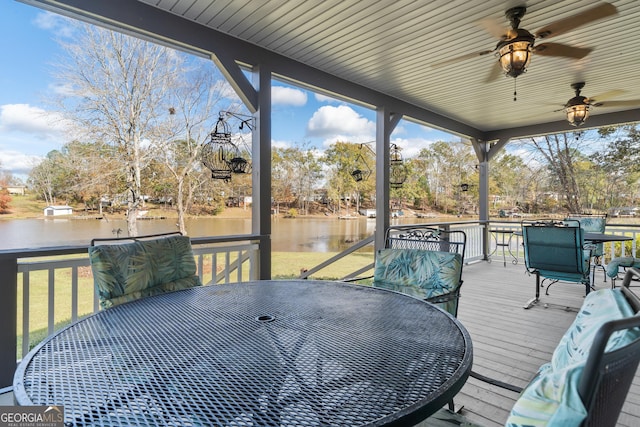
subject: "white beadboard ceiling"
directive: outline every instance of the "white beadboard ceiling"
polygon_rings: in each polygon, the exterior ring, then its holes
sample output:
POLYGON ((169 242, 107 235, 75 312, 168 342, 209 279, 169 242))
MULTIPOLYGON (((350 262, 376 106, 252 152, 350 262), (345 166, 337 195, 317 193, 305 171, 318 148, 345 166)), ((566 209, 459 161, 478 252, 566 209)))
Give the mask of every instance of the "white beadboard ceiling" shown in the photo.
MULTIPOLYGON (((594 49, 581 60, 534 55, 528 72, 516 79, 503 77, 489 83, 485 81, 496 60, 492 53, 439 67, 431 66, 452 57, 493 49, 498 41, 480 23, 490 18, 506 29, 509 25, 503 13, 510 7, 524 5, 528 9, 520 25, 532 33, 551 23, 577 14, 603 3, 596 0, 538 0, 516 1, 492 0, 163 0, 23 0, 31 4, 137 32, 137 20, 153 24, 154 30, 139 30, 147 35, 184 45, 193 45, 193 36, 204 27, 211 29, 211 51, 225 48, 225 39, 216 37, 220 32, 260 49, 241 49, 234 59, 251 64, 270 58, 275 61, 283 57, 322 72, 330 78, 305 81, 304 68, 283 67, 276 72, 282 76, 335 93, 348 82, 407 104, 414 108, 428 113, 411 116, 427 123, 432 112, 438 119, 429 124, 486 140, 505 135, 513 136, 566 128, 563 111, 558 111, 574 94, 571 83, 586 81, 582 95, 592 97, 615 90, 621 91, 611 101, 640 100, 640 0, 609 0, 617 9, 617 14, 582 26, 544 41, 594 49), (517 102, 513 100, 514 82, 517 86, 517 102), (330 83, 331 77, 338 77, 340 84, 330 83)), ((588 125, 640 121, 640 102, 636 106, 594 107, 588 125)), ((358 90, 347 90, 349 99, 358 98, 358 90)), ((371 96, 359 98, 371 105, 371 96)))

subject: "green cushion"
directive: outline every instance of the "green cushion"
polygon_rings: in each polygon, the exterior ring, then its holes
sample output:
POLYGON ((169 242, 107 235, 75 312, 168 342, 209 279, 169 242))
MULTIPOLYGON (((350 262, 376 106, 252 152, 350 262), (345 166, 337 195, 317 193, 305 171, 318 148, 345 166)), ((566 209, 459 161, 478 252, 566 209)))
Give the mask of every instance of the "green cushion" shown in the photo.
MULTIPOLYGON (((374 270, 374 279, 373 286, 394 290, 409 295, 422 299, 436 299, 457 291, 461 284, 462 259, 460 254, 455 253, 414 249, 382 249, 377 252, 374 270)), ((457 296, 449 301, 441 303, 441 307, 455 316, 457 305, 457 296)))
POLYGON ((617 277, 620 267, 633 267, 640 268, 640 259, 628 256, 630 257, 618 257, 614 258, 607 264, 606 269, 606 273, 609 277, 613 278, 617 277))
MULTIPOLYGON (((601 289, 587 295, 581 309, 573 323, 561 339, 553 354, 551 362, 542 366, 535 377, 524 390, 514 406, 506 423, 507 427, 524 426, 555 426, 562 427, 570 425, 578 426, 587 415, 586 410, 578 393, 578 384, 597 330, 606 322, 632 316, 634 312, 619 289, 601 289)), ((606 348, 607 352, 623 347, 636 339, 639 334, 636 330, 616 331, 610 338, 606 348)))
MULTIPOLYGON (((586 297, 580 310, 571 326, 565 333, 554 351, 551 361, 553 370, 557 371, 577 364, 586 362, 590 348, 597 331, 605 322, 634 316, 633 310, 629 305, 620 289, 601 289, 591 293, 586 297)), ((614 332, 607 345, 607 351, 622 347, 635 339, 635 333, 627 330, 614 332)))
POLYGON ((550 364, 544 364, 536 376, 523 391, 510 413, 505 425, 509 427, 549 427, 554 426, 558 427, 579 426, 582 421, 586 417, 587 413, 577 391, 577 386, 584 364, 572 369, 566 369, 556 372, 551 369, 550 364))
MULTIPOLYGON (((601 217, 596 216, 594 217, 569 217, 564 220, 576 220, 580 223, 580 227, 586 232, 593 232, 604 233, 606 228, 606 217, 601 217)), ((597 244, 590 244, 588 245, 592 251, 591 255, 595 257, 601 257, 604 253, 604 246, 602 242, 597 244)))
POLYGON ((196 267, 194 257, 189 238, 185 236, 171 236, 166 238, 115 245, 101 245, 88 248, 94 278, 94 282, 102 307, 107 308, 128 301, 164 292, 188 288, 202 284, 196 274, 196 267))

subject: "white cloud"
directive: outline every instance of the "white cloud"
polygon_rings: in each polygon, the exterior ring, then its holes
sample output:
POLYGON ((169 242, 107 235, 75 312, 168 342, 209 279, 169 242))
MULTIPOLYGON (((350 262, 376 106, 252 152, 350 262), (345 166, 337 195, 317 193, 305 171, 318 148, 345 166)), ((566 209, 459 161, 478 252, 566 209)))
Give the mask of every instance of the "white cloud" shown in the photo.
POLYGON ((420 138, 411 138, 407 139, 403 138, 392 138, 391 142, 397 145, 401 150, 402 157, 406 159, 415 158, 423 148, 428 148, 436 141, 428 139, 420 138))
POLYGON ((320 102, 329 103, 337 103, 341 102, 341 101, 335 98, 321 94, 315 94, 315 97, 316 101, 320 102))
POLYGON ((52 32, 58 36, 68 38, 72 37, 74 32, 72 21, 69 19, 60 15, 49 12, 43 12, 37 14, 36 18, 33 21, 36 27, 52 32))
POLYGON ((57 83, 52 83, 48 85, 48 89, 51 93, 67 97, 71 97, 76 95, 72 85, 67 83, 59 83, 55 82, 57 83))
POLYGON ((362 138, 371 140, 375 134, 375 123, 361 116, 351 108, 344 105, 335 107, 333 106, 323 106, 315 112, 307 124, 307 132, 308 136, 334 138, 340 136, 345 138, 345 140, 354 142, 355 139, 362 138))
POLYGON ((273 105, 289 105, 298 107, 303 106, 307 103, 307 95, 304 91, 297 89, 287 87, 279 86, 272 86, 271 96, 273 105))
POLYGON ((284 149, 289 148, 293 146, 291 142, 289 141, 276 140, 272 140, 271 145, 275 148, 279 148, 284 149))
POLYGON ((0 150, 0 169, 11 172, 13 175, 24 179, 31 169, 42 161, 42 157, 30 155, 27 155, 23 153, 12 150, 0 150))
POLYGON ((53 138, 60 137, 63 133, 69 129, 69 122, 58 113, 49 112, 43 109, 25 104, 5 104, 0 107, 0 134, 4 133, 21 132, 35 135, 44 138, 53 138))
POLYGON ((58 149, 70 139, 68 122, 59 114, 50 112, 27 104, 8 104, 0 106, 0 163, 3 170, 9 171, 15 176, 25 179, 29 171, 42 160, 42 156, 54 149, 58 149))

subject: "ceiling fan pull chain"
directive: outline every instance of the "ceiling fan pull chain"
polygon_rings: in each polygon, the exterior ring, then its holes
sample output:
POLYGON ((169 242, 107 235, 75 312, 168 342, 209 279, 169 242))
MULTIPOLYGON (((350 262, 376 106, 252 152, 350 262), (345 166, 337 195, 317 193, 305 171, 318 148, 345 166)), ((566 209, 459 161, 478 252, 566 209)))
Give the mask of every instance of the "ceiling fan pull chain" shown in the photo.
POLYGON ((516 102, 517 100, 517 86, 516 81, 517 83, 517 78, 514 78, 514 97, 513 101, 516 102))

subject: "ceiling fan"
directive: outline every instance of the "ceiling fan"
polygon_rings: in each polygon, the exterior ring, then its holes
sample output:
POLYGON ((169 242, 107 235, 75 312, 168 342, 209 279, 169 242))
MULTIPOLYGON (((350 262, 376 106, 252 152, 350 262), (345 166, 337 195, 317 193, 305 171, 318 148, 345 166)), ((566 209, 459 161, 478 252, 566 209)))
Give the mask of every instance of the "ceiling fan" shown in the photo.
POLYGON ((617 14, 617 8, 609 3, 603 2, 582 12, 567 18, 559 20, 540 29, 534 35, 525 29, 519 27, 520 23, 526 12, 526 6, 512 7, 504 13, 512 28, 504 29, 489 19, 482 20, 480 24, 491 34, 500 39, 494 49, 471 53, 443 61, 431 66, 435 68, 495 52, 498 60, 485 81, 489 82, 497 79, 502 71, 507 76, 516 77, 525 72, 533 54, 544 56, 566 57, 572 59, 581 59, 591 52, 592 48, 582 48, 556 43, 543 43, 539 45, 534 45, 536 39, 545 39, 566 33, 576 28, 606 17, 617 14))
POLYGON ((589 116, 591 107, 629 107, 640 106, 640 100, 608 101, 604 100, 613 98, 625 92, 621 90, 613 90, 590 98, 580 95, 581 91, 585 85, 585 82, 576 82, 571 85, 575 92, 575 96, 568 101, 561 109, 555 111, 565 111, 568 122, 575 126, 579 126, 583 124, 589 116))

